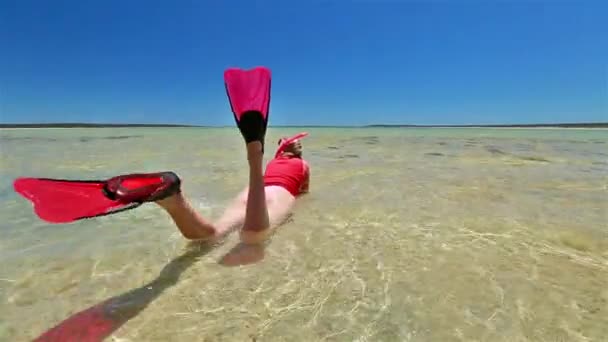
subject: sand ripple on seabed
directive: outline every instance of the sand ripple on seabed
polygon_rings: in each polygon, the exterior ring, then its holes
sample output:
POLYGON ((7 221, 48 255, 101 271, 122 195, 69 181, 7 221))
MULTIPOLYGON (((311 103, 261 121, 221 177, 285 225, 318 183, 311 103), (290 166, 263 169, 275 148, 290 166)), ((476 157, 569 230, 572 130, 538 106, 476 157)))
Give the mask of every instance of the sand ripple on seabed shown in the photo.
MULTIPOLYGON (((303 199, 290 223, 282 228, 268 247, 263 262, 236 269, 217 264, 236 244, 236 235, 207 254, 189 249, 165 215, 150 205, 120 216, 71 226, 53 227, 21 220, 28 209, 12 199, 3 209, 12 224, 22 225, 28 235, 10 229, 0 246, 11 250, 10 265, 5 265, 0 276, 0 311, 10 313, 0 321, 0 340, 29 340, 78 311, 112 297, 126 295, 114 307, 133 315, 107 340, 128 341, 502 341, 603 341, 608 334, 608 241, 605 210, 605 176, 597 169, 601 144, 581 143, 574 144, 504 139, 388 136, 366 133, 357 138, 324 136, 309 142, 317 153, 309 155, 313 169, 312 193, 303 199), (37 232, 40 240, 32 241, 32 232, 37 232)), ((216 215, 247 178, 239 172, 243 164, 221 157, 239 151, 216 143, 217 149, 193 151, 196 157, 190 164, 177 146, 164 146, 167 152, 145 149, 139 152, 151 159, 150 169, 174 164, 187 181, 189 192, 205 215, 216 215)), ((126 167, 118 160, 103 159, 99 150, 92 156, 78 158, 94 175, 142 165, 141 160, 129 160, 126 167)), ((62 169, 50 169, 56 174, 82 172, 78 163, 66 161, 62 169)), ((213 143, 197 136, 199 146, 213 143)), ((131 155, 141 148, 133 142, 131 155)))

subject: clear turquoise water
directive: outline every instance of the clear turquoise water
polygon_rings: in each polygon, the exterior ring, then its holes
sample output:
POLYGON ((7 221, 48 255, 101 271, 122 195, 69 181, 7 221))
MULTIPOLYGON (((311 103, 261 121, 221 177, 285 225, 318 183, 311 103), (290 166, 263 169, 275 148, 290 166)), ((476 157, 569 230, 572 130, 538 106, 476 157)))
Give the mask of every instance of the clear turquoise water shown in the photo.
POLYGON ((122 173, 174 170, 183 178, 185 191, 202 214, 214 219, 247 181, 245 154, 240 136, 234 128, 98 129, 8 129, 0 131, 0 259, 0 341, 30 340, 74 314, 113 297, 116 313, 128 312, 110 337, 130 341, 191 341, 195 340, 322 341, 603 341, 608 333, 608 130, 512 129, 270 128, 267 137, 268 152, 278 138, 305 130, 312 134, 303 141, 312 173, 311 194, 301 199, 290 222, 281 227, 267 248, 262 262, 235 268, 218 263, 236 245, 236 236, 209 251, 188 246, 166 215, 152 204, 118 215, 64 225, 49 225, 34 217, 30 204, 13 193, 11 181, 21 175, 84 179, 103 178, 122 173))

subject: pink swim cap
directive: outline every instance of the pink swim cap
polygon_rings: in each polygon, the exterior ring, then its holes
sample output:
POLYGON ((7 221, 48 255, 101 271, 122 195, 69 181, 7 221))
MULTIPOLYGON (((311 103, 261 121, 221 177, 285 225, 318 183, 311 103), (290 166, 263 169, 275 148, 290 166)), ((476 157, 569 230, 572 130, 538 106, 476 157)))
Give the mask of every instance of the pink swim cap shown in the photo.
POLYGON ((279 156, 285 149, 288 145, 301 138, 308 136, 308 132, 301 132, 289 138, 285 139, 281 139, 282 141, 275 154, 275 158, 279 156))

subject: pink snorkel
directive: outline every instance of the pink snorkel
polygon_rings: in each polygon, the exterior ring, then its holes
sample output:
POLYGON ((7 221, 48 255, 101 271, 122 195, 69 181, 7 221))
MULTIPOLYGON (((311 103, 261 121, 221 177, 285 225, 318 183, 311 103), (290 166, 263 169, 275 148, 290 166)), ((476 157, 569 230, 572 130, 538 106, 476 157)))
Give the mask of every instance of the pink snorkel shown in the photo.
POLYGON ((301 132, 287 139, 284 139, 278 148, 275 154, 275 158, 279 156, 284 150, 288 145, 301 138, 308 136, 308 132, 301 132))

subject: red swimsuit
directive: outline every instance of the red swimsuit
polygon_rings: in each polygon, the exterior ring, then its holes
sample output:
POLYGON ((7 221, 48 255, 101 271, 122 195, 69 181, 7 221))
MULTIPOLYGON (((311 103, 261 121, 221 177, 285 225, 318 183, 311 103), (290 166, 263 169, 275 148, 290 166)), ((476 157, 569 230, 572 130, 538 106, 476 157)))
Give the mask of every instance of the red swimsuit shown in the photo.
POLYGON ((284 156, 279 156, 269 162, 264 175, 264 179, 265 185, 277 185, 282 187, 289 191, 292 195, 297 196, 302 193, 303 190, 307 190, 309 178, 309 167, 306 161, 300 158, 284 156))

